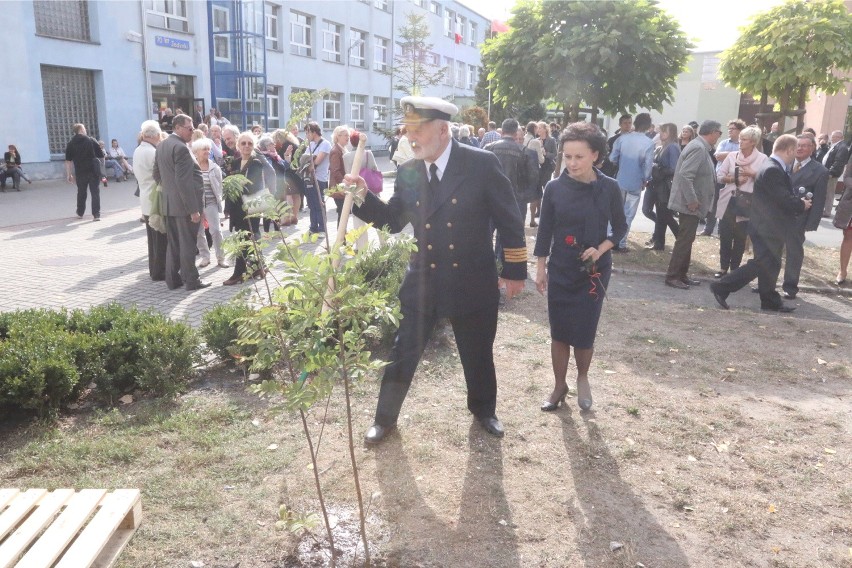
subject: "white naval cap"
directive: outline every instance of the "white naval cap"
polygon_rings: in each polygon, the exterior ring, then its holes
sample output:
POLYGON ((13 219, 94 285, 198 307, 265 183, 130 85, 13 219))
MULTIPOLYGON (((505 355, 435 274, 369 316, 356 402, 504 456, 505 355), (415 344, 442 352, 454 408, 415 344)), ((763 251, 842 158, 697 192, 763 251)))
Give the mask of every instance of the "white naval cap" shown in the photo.
POLYGON ((418 124, 437 119, 450 121, 452 115, 458 114, 458 107, 452 103, 436 97, 406 96, 401 99, 400 104, 404 114, 402 121, 403 124, 418 124))

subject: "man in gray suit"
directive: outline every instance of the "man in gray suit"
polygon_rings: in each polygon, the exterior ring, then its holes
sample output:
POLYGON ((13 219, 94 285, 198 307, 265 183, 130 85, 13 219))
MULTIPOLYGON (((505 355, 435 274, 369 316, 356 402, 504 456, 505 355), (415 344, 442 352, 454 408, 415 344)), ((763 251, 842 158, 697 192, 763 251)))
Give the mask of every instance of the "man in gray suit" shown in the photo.
POLYGON ((791 180, 793 188, 799 197, 805 197, 808 193, 812 194, 812 207, 796 216, 794 225, 785 233, 786 258, 783 285, 784 299, 795 299, 798 292, 798 283, 804 256, 805 231, 814 231, 818 229, 827 194, 829 171, 823 164, 811 158, 815 150, 815 141, 812 136, 804 134, 797 136, 796 157, 792 170, 791 180))
POLYGON ((196 242, 203 205, 203 182, 200 168, 189 151, 187 144, 191 139, 193 128, 192 120, 189 116, 180 114, 174 117, 172 121, 173 132, 157 146, 153 174, 155 180, 162 186, 164 215, 166 219, 167 239, 166 266, 165 279, 169 290, 184 286, 189 291, 208 287, 210 283, 202 283, 195 265, 196 242))
POLYGON ((687 290, 692 285, 699 285, 700 281, 689 278, 688 271, 690 265, 692 248, 700 218, 704 218, 713 205, 716 180, 715 171, 710 154, 722 134, 720 122, 707 120, 701 124, 698 137, 687 144, 680 156, 675 168, 668 208, 679 213, 679 227, 665 281, 666 285, 679 289, 687 290))

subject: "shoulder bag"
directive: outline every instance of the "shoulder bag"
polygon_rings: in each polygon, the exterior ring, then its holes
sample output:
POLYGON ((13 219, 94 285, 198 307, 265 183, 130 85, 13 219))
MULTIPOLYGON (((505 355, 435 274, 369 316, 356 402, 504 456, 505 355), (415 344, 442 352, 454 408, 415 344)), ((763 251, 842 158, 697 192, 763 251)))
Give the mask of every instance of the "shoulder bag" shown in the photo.
MULTIPOLYGON (((733 202, 734 211, 737 216, 748 218, 751 216, 751 211, 753 199, 753 194, 751 193, 741 191, 739 181, 739 166, 735 165, 734 172, 734 178, 735 190, 732 198, 733 202)), ((735 164, 739 153, 738 152, 734 160, 735 164)))

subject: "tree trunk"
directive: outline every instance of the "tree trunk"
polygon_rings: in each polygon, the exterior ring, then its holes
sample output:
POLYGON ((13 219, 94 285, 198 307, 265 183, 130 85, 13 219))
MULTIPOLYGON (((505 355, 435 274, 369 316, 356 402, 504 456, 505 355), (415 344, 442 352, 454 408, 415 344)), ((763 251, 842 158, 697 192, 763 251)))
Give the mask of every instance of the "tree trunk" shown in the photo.
MULTIPOLYGON (((807 87, 803 86, 799 94, 798 107, 799 110, 804 110, 806 101, 807 93, 807 87)), ((804 128, 804 113, 798 115, 797 120, 796 133, 797 135, 801 134, 804 128)))

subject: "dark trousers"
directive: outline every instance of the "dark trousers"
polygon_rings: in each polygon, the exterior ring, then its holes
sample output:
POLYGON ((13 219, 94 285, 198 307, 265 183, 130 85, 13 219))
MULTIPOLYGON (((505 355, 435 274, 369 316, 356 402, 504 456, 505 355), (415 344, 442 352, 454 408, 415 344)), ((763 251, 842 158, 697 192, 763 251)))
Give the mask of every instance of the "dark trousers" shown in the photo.
POLYGON ((324 202, 324 192, 328 185, 327 182, 318 181, 317 183, 319 187, 310 188, 306 188, 305 197, 309 208, 310 224, 310 232, 326 232, 324 202))
POLYGON ((781 297, 775 288, 781 265, 781 257, 784 244, 783 237, 761 235, 750 227, 749 231, 755 256, 745 264, 722 278, 717 285, 717 291, 728 294, 733 293, 747 285, 756 278, 758 279, 758 288, 761 300, 761 308, 776 308, 782 305, 781 297))
POLYGON ((786 293, 794 295, 798 293, 798 284, 804 257, 805 230, 806 216, 796 217, 795 226, 785 233, 785 268, 782 288, 786 293))
POLYGON ((657 192, 655 186, 650 182, 646 187, 644 194, 642 205, 642 212, 645 217, 656 223, 657 219, 657 215, 655 214, 654 209, 657 203, 657 192))
POLYGON ((195 265, 196 247, 199 223, 195 223, 187 216, 166 216, 167 242, 165 278, 168 289, 176 289, 184 284, 188 290, 197 287, 200 282, 198 271, 195 265))
MULTIPOLYGON (((242 277, 250 267, 252 272, 260 268, 257 257, 254 250, 254 243, 244 242, 240 250, 240 254, 235 255, 234 270, 231 277, 236 278, 242 277)), ((241 223, 235 224, 234 231, 245 231, 249 233, 243 237, 244 240, 257 241, 260 239, 260 219, 256 217, 243 218, 241 223)))
POLYGON ((161 281, 165 280, 165 274, 167 247, 167 235, 152 228, 148 223, 149 216, 145 215, 145 220, 147 239, 149 275, 153 281, 161 281))
POLYGON ((703 232, 707 234, 712 234, 716 226, 717 220, 716 216, 718 200, 719 199, 720 189, 725 186, 717 183, 715 186, 714 200, 712 206, 705 219, 705 227, 703 232))
POLYGON ((679 224, 675 219, 672 212, 668 207, 666 202, 661 201, 658 199, 656 205, 656 215, 655 226, 653 236, 653 241, 655 246, 661 249, 665 247, 666 228, 670 229, 673 235, 677 237, 679 230, 679 224))
MULTIPOLYGON (((467 389, 467 407, 478 418, 495 417, 497 388, 493 354, 493 345, 496 334, 497 320, 497 305, 450 319, 464 372, 467 389)), ((403 317, 390 356, 390 362, 385 369, 380 390, 375 420, 379 425, 388 426, 396 422, 419 361, 437 322, 436 315, 403 308, 403 317)))
POLYGON ((90 173, 84 173, 76 177, 77 193, 77 203, 76 212, 78 216, 84 216, 86 209, 87 191, 91 193, 91 207, 93 218, 100 218, 100 197, 99 190, 100 178, 96 172, 90 173))
POLYGON ((692 248, 696 235, 697 228, 699 223, 699 217, 696 215, 681 213, 679 216, 679 226, 668 269, 666 278, 672 280, 684 280, 687 276, 691 260, 691 256, 692 248))
POLYGON ((745 248, 747 233, 748 221, 744 221, 736 222, 736 216, 732 203, 729 203, 724 216, 719 222, 720 248, 720 267, 722 272, 737 269, 741 264, 745 248))

